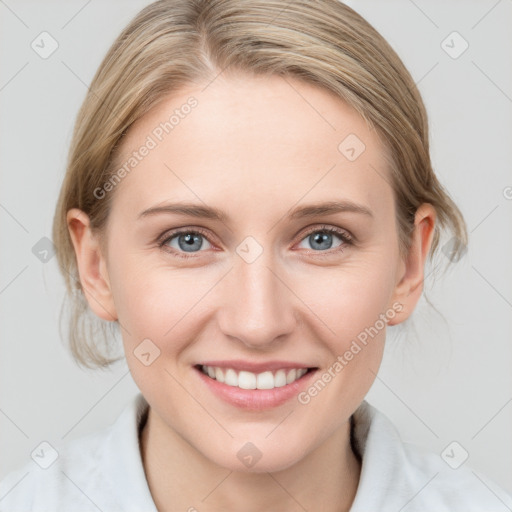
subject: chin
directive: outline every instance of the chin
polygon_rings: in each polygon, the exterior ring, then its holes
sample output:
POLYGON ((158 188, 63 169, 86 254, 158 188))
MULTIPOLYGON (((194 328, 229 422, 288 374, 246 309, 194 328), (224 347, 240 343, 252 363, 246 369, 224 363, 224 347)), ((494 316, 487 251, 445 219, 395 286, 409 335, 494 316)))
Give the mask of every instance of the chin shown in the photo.
POLYGON ((208 454, 203 452, 211 461, 220 466, 235 472, 248 473, 257 473, 278 472, 286 469, 301 461, 307 454, 302 450, 297 450, 297 443, 288 437, 287 440, 276 438, 273 443, 264 438, 268 433, 259 438, 262 442, 254 441, 255 442, 248 441, 240 442, 240 439, 233 440, 230 446, 219 452, 208 454))

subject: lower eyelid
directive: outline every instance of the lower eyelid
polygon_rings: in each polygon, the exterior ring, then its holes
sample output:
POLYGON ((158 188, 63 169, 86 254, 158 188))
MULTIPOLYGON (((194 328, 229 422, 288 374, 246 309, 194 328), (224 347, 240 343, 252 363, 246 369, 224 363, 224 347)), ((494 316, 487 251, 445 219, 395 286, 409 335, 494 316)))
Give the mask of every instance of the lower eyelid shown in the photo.
MULTIPOLYGON (((169 253, 177 256, 178 257, 185 258, 196 257, 206 250, 201 250, 189 253, 168 246, 167 243, 182 234, 189 234, 191 233, 201 235, 212 247, 209 248, 211 251, 215 244, 210 239, 210 235, 197 228, 190 228, 192 229, 181 230, 164 234, 164 239, 158 242, 160 248, 169 253)), ((327 256, 342 250, 348 245, 352 245, 353 241, 352 237, 347 233, 329 226, 327 227, 318 227, 303 234, 298 243, 300 243, 313 233, 322 232, 331 234, 337 236, 343 243, 339 246, 333 249, 316 251, 311 249, 305 249, 310 253, 321 256, 327 256)))
MULTIPOLYGON (((311 255, 315 257, 332 257, 338 255, 352 245, 353 245, 351 240, 336 232, 335 235, 337 235, 341 242, 338 246, 324 250, 302 249, 302 251, 305 251, 307 255, 311 255)), ((307 234, 305 238, 304 236, 299 243, 303 242, 307 238, 307 234)))

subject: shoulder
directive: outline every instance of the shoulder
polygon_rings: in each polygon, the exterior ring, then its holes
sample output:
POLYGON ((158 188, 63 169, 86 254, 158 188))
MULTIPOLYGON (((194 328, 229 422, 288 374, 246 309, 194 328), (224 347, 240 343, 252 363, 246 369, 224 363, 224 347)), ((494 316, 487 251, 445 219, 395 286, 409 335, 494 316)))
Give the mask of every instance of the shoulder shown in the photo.
POLYGON ((80 485, 81 476, 86 474, 92 477, 100 468, 94 463, 106 441, 109 432, 108 428, 92 436, 86 436, 63 444, 46 442, 38 447, 34 453, 32 459, 23 466, 9 473, 0 483, 0 511, 36 511, 66 506, 71 503, 77 507, 83 507, 87 505, 87 489, 81 490, 80 485))
POLYGON ((409 479, 415 485, 418 505, 413 510, 422 510, 421 506, 436 505, 438 510, 469 512, 501 512, 512 509, 512 496, 493 481, 474 469, 466 461, 468 452, 456 441, 449 444, 442 454, 428 452, 410 443, 403 443, 406 463, 404 467, 404 473, 409 475, 409 479))
POLYGON ((107 446, 111 428, 110 427, 91 435, 85 436, 63 444, 45 442, 39 446, 33 454, 32 459, 23 466, 9 473, 0 483, 0 511, 36 511, 67 506, 71 504, 79 511, 92 503, 87 501, 89 485, 83 485, 84 475, 93 480, 97 480, 97 474, 101 471, 100 456, 103 447, 107 446))
POLYGON ((463 446, 452 442, 442 454, 429 452, 413 444, 402 441, 396 428, 385 415, 364 400, 360 407, 354 414, 354 429, 355 441, 362 457, 361 477, 355 501, 351 512, 359 512, 365 510, 421 512, 502 512, 512 509, 512 496, 495 483, 473 469, 467 464, 463 446))
POLYGON ((48 443, 42 444, 33 455, 33 460, 8 474, 0 483, 0 512, 37 512, 63 510, 95 511, 99 510, 112 511, 144 510, 157 512, 148 490, 140 455, 138 440, 138 425, 142 415, 147 408, 147 404, 139 393, 127 406, 114 424, 74 440, 53 446, 48 443))

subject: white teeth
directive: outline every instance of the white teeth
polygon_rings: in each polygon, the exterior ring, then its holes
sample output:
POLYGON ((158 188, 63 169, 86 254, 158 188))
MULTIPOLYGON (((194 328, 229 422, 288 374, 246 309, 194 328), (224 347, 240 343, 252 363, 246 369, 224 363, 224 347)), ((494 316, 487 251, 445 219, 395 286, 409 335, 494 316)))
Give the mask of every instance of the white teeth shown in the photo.
POLYGON ((289 384, 296 380, 296 371, 297 370, 293 369, 288 372, 286 380, 287 384, 289 384))
POLYGON ((257 379, 256 375, 254 373, 245 371, 240 371, 238 378, 238 387, 245 389, 256 389, 257 379))
POLYGON ((286 385, 286 374, 285 370, 278 370, 275 375, 274 378, 274 383, 275 387, 281 387, 286 385))
POLYGON ((238 386, 238 377, 236 373, 233 369, 227 369, 225 373, 225 378, 224 383, 230 386, 238 386))
POLYGON ((273 372, 267 371, 257 375, 257 389, 272 389, 275 387, 274 382, 274 377, 272 373, 273 372))
POLYGON ((306 368, 286 370, 282 369, 278 370, 274 373, 270 371, 266 371, 258 374, 252 372, 244 371, 237 372, 230 368, 226 369, 202 365, 202 371, 210 377, 220 382, 233 387, 238 387, 242 389, 272 389, 276 387, 282 387, 293 382, 301 377, 307 372, 306 368))
POLYGON ((215 368, 215 379, 218 381, 223 383, 224 381, 224 375, 222 369, 218 368, 215 368))

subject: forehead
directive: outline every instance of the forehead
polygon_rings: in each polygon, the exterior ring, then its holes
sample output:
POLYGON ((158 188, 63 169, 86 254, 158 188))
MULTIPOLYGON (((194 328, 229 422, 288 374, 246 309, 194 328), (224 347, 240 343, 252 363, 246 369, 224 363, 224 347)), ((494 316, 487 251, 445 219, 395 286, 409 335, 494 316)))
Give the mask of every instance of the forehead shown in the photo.
POLYGON ((302 200, 334 199, 341 195, 374 207, 388 207, 392 193, 387 176, 385 150, 376 133, 354 109, 330 92, 292 78, 221 75, 211 83, 187 87, 168 95, 132 126, 123 142, 117 161, 118 167, 125 166, 129 171, 115 190, 114 202, 129 203, 132 210, 140 211, 159 202, 176 200, 199 201, 221 208, 228 202, 232 207, 248 208, 248 203, 264 205, 267 212, 272 205, 288 209, 302 200))

